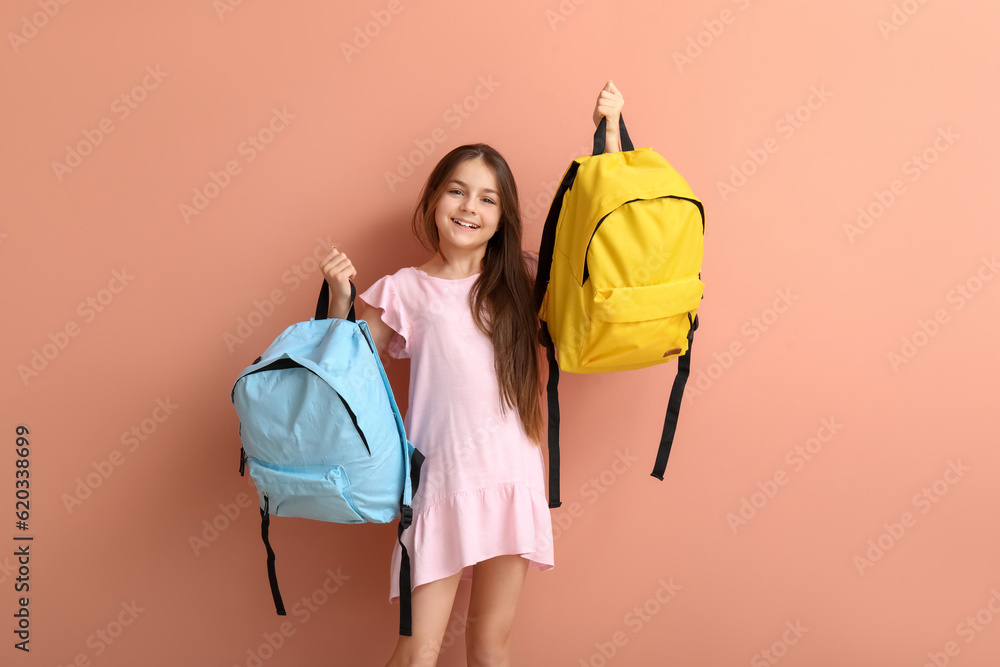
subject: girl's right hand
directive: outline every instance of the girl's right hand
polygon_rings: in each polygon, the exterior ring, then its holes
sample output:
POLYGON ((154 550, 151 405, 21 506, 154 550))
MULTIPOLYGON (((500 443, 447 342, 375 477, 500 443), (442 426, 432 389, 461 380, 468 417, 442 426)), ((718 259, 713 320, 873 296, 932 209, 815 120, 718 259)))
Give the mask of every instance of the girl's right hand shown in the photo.
POLYGON ((321 261, 320 266, 326 280, 330 287, 330 304, 327 317, 334 317, 342 319, 346 318, 350 310, 351 305, 351 291, 350 280, 354 278, 357 273, 350 259, 336 248, 332 247, 331 252, 321 261))

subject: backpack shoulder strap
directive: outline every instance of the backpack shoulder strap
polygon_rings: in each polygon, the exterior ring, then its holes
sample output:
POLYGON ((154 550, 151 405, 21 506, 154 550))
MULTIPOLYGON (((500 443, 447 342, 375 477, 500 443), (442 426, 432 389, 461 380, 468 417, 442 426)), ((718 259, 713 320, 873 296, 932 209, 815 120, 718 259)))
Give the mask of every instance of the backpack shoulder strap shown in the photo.
POLYGON ((689 312, 688 348, 684 355, 678 359, 678 367, 669 399, 657 455, 651 475, 662 481, 675 432, 684 390, 690 372, 691 350, 693 343, 693 335, 698 326, 698 315, 692 320, 689 312))
MULTIPOLYGON (((558 401, 558 366, 555 356, 554 345, 545 322, 542 321, 538 339, 545 348, 548 364, 548 379, 546 388, 548 412, 549 487, 549 508, 561 507, 560 490, 560 468, 559 435, 560 417, 558 401)), ((544 224, 538 255, 538 263, 534 289, 536 311, 540 313, 551 276, 551 270, 557 226, 564 196, 574 183, 581 162, 574 160, 567 169, 555 194, 544 224)), ((593 156, 601 155, 605 150, 607 118, 603 116, 594 134, 593 145, 593 156)), ((619 134, 622 150, 629 151, 634 149, 622 116, 619 116, 619 134)))
POLYGON ((549 480, 548 485, 549 509, 561 507, 560 490, 560 455, 559 440, 560 412, 558 400, 558 387, 559 371, 554 352, 554 346, 545 321, 541 325, 540 335, 545 346, 548 365, 548 379, 546 389, 548 413, 548 464, 549 480))
POLYGON ((267 556, 267 569, 272 595, 275 605, 277 614, 282 616, 286 615, 276 577, 275 562, 275 554, 269 542, 269 504, 266 492, 264 495, 264 507, 260 509, 261 515, 261 531, 262 539, 266 548, 267 556))
MULTIPOLYGON (((549 456, 548 463, 549 481, 548 486, 549 508, 557 508, 561 505, 559 485, 560 464, 559 455, 559 430, 560 420, 558 400, 558 367, 555 356, 554 345, 546 323, 543 319, 539 331, 539 342, 545 347, 548 364, 548 379, 546 388, 548 411, 548 446, 549 456)), ((580 162, 574 161, 568 168, 554 197, 544 226, 539 249, 537 272, 534 288, 536 311, 540 315, 541 309, 550 279, 557 225, 564 195, 572 187, 580 162)))
MULTIPOLYGON (((411 566, 409 554, 402 540, 403 531, 412 523, 412 510, 408 497, 406 502, 401 502, 401 513, 398 525, 398 539, 401 549, 401 557, 399 579, 400 607, 400 616, 399 635, 404 636, 412 636, 411 578, 411 566)), ((420 471, 425 457, 417 450, 413 448, 412 459, 408 461, 409 473, 404 483, 405 488, 404 497, 416 493, 419 485, 420 471)))

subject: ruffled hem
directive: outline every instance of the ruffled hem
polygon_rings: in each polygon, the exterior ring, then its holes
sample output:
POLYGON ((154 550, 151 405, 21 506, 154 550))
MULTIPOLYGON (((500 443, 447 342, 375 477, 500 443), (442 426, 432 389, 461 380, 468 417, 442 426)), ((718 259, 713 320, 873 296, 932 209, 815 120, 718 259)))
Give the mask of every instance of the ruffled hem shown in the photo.
MULTIPOLYGON (((548 570, 554 567, 554 554, 550 511, 544 493, 523 482, 512 481, 458 492, 436 501, 416 514, 411 525, 403 534, 402 539, 410 556, 412 588, 462 572, 464 580, 472 577, 471 565, 501 555, 520 555, 529 560, 529 569, 548 570)), ((398 540, 394 548, 390 571, 390 602, 398 602, 401 550, 398 540)))

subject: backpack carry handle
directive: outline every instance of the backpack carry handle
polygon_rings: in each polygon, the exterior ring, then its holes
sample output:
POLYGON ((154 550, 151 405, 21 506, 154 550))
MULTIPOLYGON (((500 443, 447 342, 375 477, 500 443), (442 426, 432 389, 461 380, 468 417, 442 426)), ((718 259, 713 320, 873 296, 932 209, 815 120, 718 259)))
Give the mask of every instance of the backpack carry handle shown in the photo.
MULTIPOLYGON (((594 134, 593 149, 593 155, 596 156, 604 153, 606 145, 606 135, 607 117, 602 117, 594 134)), ((619 115, 619 138, 622 151, 631 151, 635 149, 629 136, 624 122, 623 115, 619 115)))
MULTIPOLYGON (((319 295, 315 313, 315 319, 320 320, 327 319, 330 299, 329 294, 329 285, 324 278, 319 295)), ((351 322, 356 322, 356 317, 354 303, 356 295, 356 289, 353 281, 350 281, 351 291, 351 306, 348 315, 346 319, 351 322)))

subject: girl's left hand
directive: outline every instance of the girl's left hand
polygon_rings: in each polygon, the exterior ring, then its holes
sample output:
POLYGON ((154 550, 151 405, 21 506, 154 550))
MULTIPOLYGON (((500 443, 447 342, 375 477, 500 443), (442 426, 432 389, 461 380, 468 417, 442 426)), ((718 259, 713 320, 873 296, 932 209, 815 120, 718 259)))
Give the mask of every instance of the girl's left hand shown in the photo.
POLYGON ((593 119, 598 127, 602 117, 607 117, 607 123, 605 133, 605 153, 616 152, 621 150, 619 134, 619 121, 624 101, 623 97, 610 79, 600 93, 594 110, 593 119))
POLYGON ((601 117, 607 117, 608 121, 608 127, 613 128, 617 132, 619 119, 624 103, 623 96, 610 79, 600 93, 596 103, 593 118, 596 127, 599 124, 601 117))

